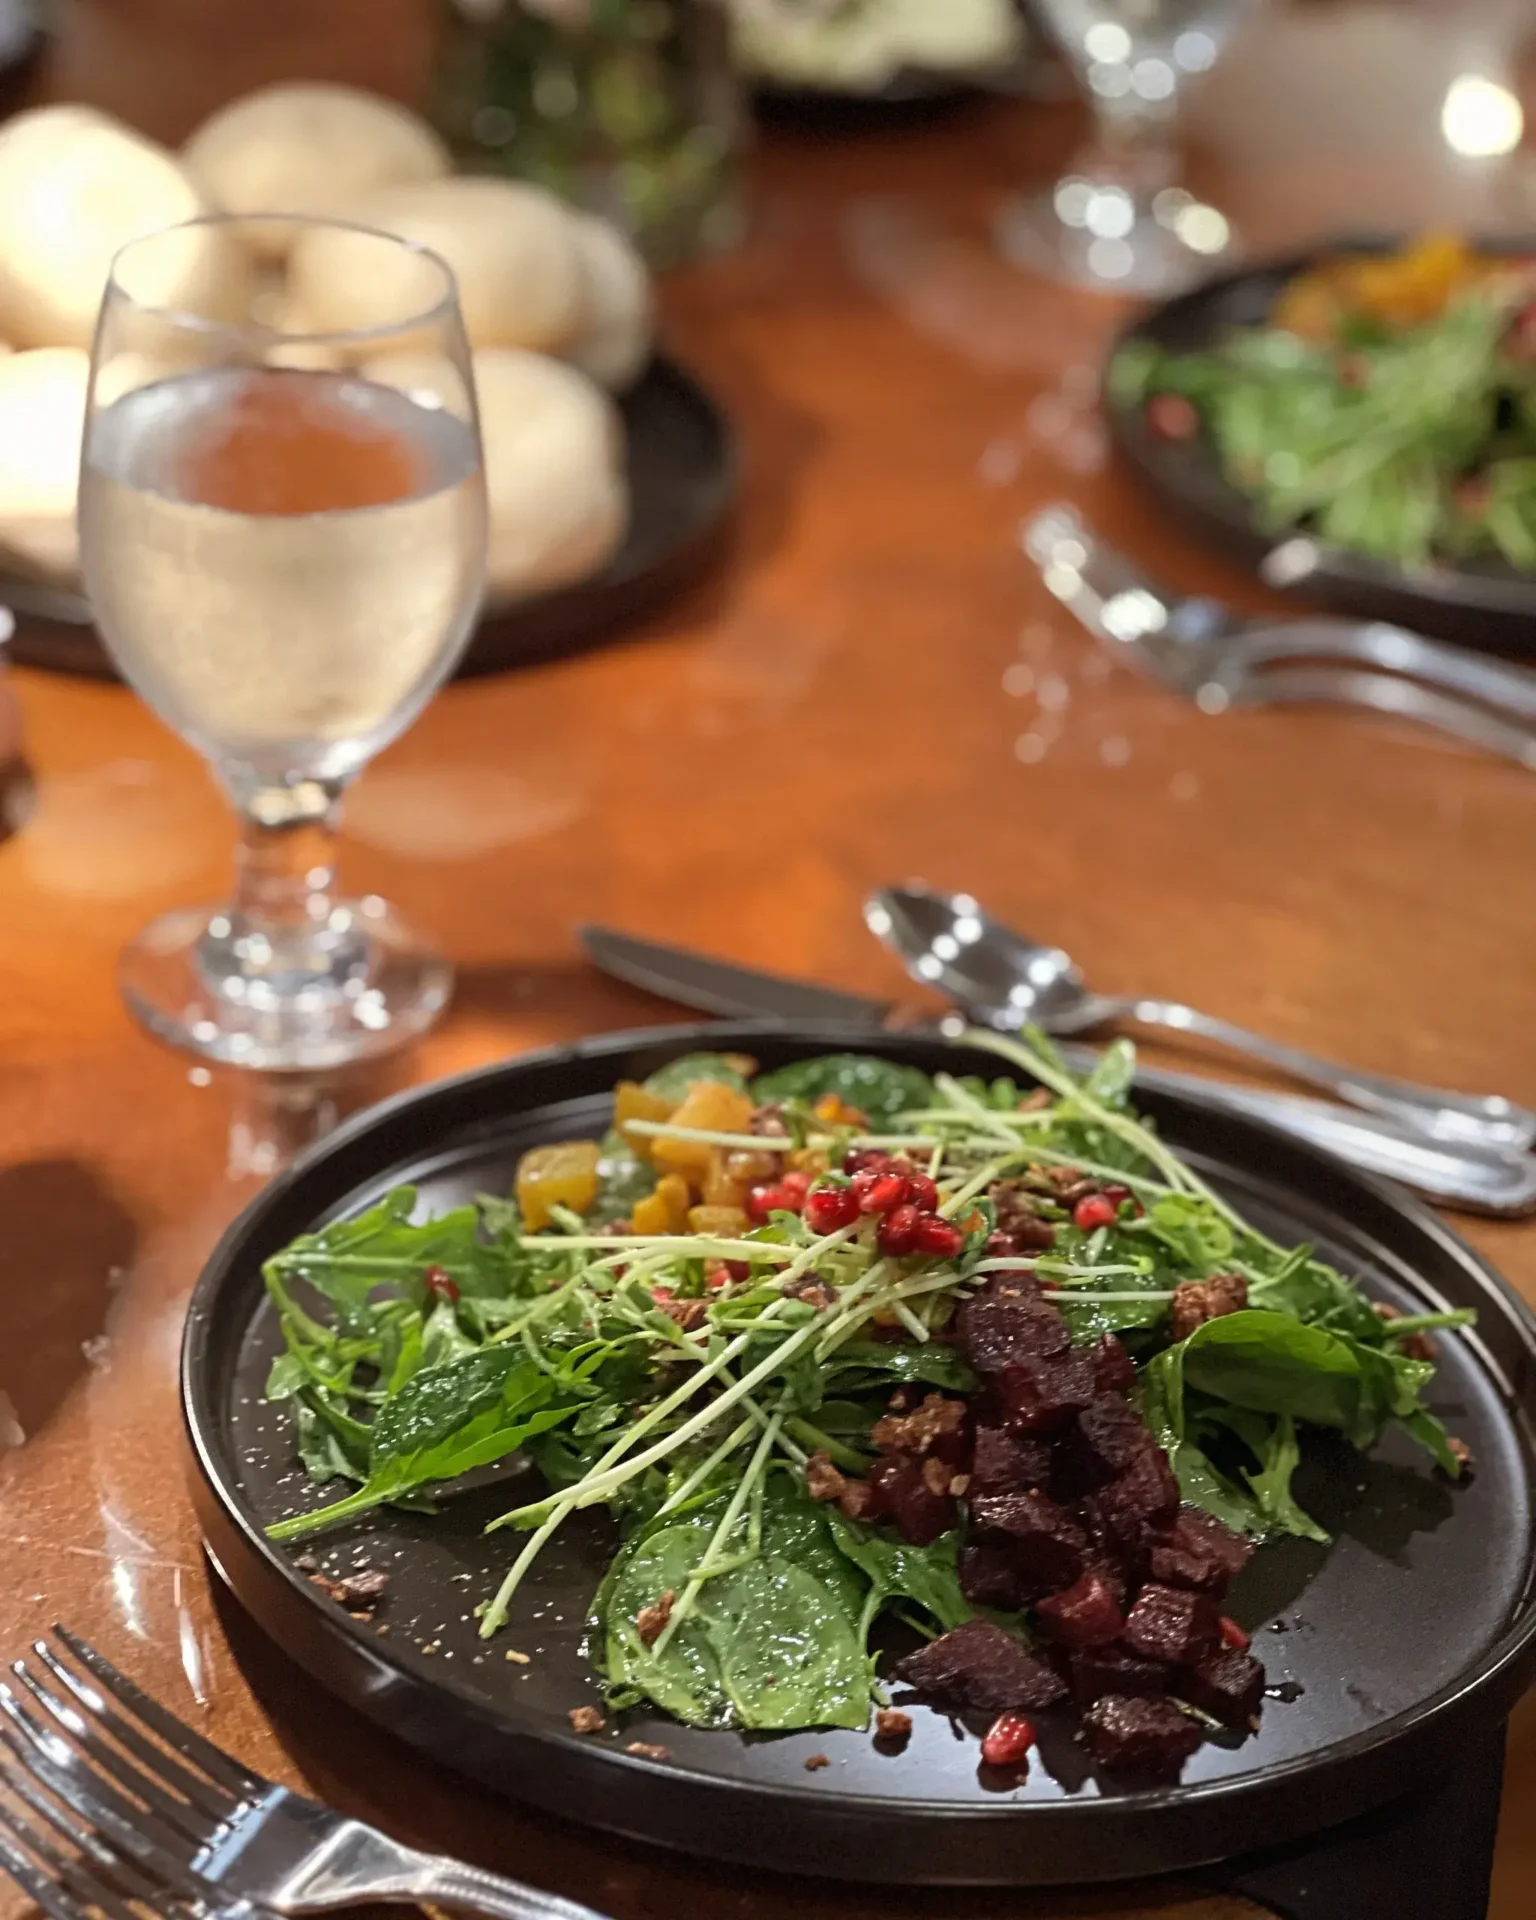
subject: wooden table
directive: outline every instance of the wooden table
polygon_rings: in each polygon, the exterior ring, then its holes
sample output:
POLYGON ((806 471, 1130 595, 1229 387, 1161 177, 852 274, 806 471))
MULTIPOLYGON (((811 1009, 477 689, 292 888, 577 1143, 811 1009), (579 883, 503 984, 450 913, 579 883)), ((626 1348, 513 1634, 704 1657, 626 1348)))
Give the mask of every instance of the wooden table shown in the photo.
MULTIPOLYGON (((667 334, 737 415, 751 471, 730 557, 711 580, 619 644, 561 665, 450 689, 361 782, 351 805, 345 867, 353 888, 385 892, 440 936, 461 969, 452 1018, 385 1081, 425 1080, 564 1036, 668 1017, 670 1010, 594 977, 577 958, 571 924, 595 918, 862 989, 898 987, 856 912, 864 888, 907 873, 974 890, 1003 915, 1069 946, 1103 988, 1165 992, 1363 1065, 1536 1099, 1530 1001, 1536 785, 1523 773, 1384 725, 1315 712, 1208 718, 1106 666, 1030 575, 1014 536, 1023 511, 1064 493, 1180 582, 1258 603, 1240 577, 1176 539, 1108 468, 1093 411, 1094 372, 1120 310, 1010 273, 989 254, 985 223, 1004 193, 1048 178, 1081 130, 1073 109, 999 105, 846 142, 776 133, 757 154, 750 244, 667 288, 667 334)), ((36 814, 0 855, 0 1514, 0 1647, 64 1617, 253 1763, 392 1826, 585 1898, 618 1920, 685 1911, 716 1920, 868 1915, 1236 1915, 1236 1906, 1173 1895, 889 1895, 721 1872, 523 1816, 423 1767, 295 1681, 211 1595, 180 1476, 173 1377, 181 1311, 202 1257, 273 1159, 271 1120, 251 1092, 219 1083, 138 1035, 115 998, 113 953, 152 913, 226 887, 231 825, 198 760, 123 690, 18 672, 37 781, 36 814)), ((1457 72, 1518 75, 1517 4, 1425 4, 1273 7, 1233 53, 1193 117, 1191 167, 1266 246, 1341 227, 1459 217, 1508 223, 1518 171, 1452 157, 1438 135, 1439 102, 1457 72)), ((420 23, 405 5, 102 0, 74 11, 42 88, 113 104, 169 138, 251 79, 307 68, 406 89, 419 65, 420 23)), ((1536 1905, 1536 1710, 1516 1715, 1493 1915, 1515 1920, 1536 1905)), ((1464 1222, 1468 1236, 1536 1300, 1536 1232, 1464 1222)))

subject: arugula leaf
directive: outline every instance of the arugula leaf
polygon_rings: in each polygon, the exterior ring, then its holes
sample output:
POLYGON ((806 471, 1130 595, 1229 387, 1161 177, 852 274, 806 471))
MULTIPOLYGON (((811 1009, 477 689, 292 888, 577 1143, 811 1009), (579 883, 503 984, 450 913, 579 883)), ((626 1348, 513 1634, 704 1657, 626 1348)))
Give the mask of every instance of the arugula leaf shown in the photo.
POLYGON ((1148 1209, 1142 1230, 1171 1251, 1185 1270, 1181 1278, 1206 1278, 1232 1257, 1237 1242, 1231 1226, 1211 1203, 1198 1195, 1169 1195, 1161 1197, 1148 1209))
POLYGON ((955 1346, 936 1342, 904 1345, 857 1339, 845 1342, 820 1367, 827 1393, 831 1393, 834 1381, 840 1393, 858 1392, 866 1383, 917 1383, 945 1389, 957 1394, 973 1394, 980 1385, 976 1375, 955 1346))
POLYGON ((366 1482, 359 1491, 334 1504, 277 1523, 266 1530, 273 1539, 295 1538, 341 1522, 431 1483, 450 1479, 515 1452, 526 1440, 568 1419, 571 1404, 550 1405, 556 1384, 516 1346, 483 1347, 443 1366, 417 1371, 382 1407, 371 1429, 366 1482))
POLYGON ((796 1099, 811 1103, 830 1093, 866 1114, 873 1128, 883 1128, 904 1112, 932 1106, 936 1098, 931 1077, 914 1068, 867 1055, 846 1053, 827 1055, 796 1062, 759 1077, 752 1084, 751 1093, 758 1103, 796 1099))
POLYGON ((1284 1413, 1275 1422, 1258 1457, 1262 1463, 1257 1471, 1246 1475, 1266 1522, 1275 1529, 1327 1545, 1331 1537, 1299 1507, 1291 1493, 1291 1480, 1301 1458, 1294 1420, 1284 1413))
POLYGON ((1136 1055, 1134 1045, 1126 1039, 1117 1039, 1107 1047, 1091 1071, 1086 1083, 1087 1092, 1102 1104, 1117 1108, 1125 1106, 1135 1073, 1136 1055))

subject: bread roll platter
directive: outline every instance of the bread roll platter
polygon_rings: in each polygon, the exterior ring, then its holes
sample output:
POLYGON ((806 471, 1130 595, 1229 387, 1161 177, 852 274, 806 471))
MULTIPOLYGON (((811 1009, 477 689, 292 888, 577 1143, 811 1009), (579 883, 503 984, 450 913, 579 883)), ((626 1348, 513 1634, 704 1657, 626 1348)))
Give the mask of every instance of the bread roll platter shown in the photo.
MULTIPOLYGON (((74 499, 95 315, 113 253, 136 236, 215 212, 336 218, 404 236, 440 253, 458 279, 483 437, 490 517, 486 598, 461 673, 499 669, 577 648, 639 615, 706 565, 718 543, 738 480, 730 426, 710 397, 685 369, 655 349, 651 276, 626 237, 613 227, 521 181, 451 174, 449 152, 423 120, 397 104, 331 83, 270 86, 219 109, 176 154, 92 108, 64 104, 30 110, 0 125, 0 603, 17 617, 11 656, 26 663, 103 676, 113 673, 79 583, 74 499)), ((233 259, 222 229, 191 229, 183 271, 200 289, 270 279, 280 328, 303 337, 370 326, 393 295, 349 262, 347 233, 274 220, 249 259, 233 259)), ((453 372, 397 352, 362 368, 367 377, 415 390, 453 372)), ((297 338, 294 364, 321 364, 325 341, 297 338)))

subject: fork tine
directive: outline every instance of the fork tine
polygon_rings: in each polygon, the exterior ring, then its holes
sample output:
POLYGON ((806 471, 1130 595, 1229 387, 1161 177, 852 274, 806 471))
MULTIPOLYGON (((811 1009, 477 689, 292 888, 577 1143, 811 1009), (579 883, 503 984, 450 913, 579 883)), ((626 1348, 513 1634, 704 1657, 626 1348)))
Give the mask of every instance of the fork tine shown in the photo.
POLYGON ((131 1861, 114 1852, 95 1830, 77 1820, 73 1814, 43 1793, 26 1774, 0 1758, 0 1780, 14 1797, 23 1802, 121 1886, 130 1896, 155 1902, 162 1897, 164 1891, 131 1861))
POLYGON ((101 1737, 84 1717, 44 1686, 20 1660, 12 1664, 13 1674, 107 1776, 198 1845, 210 1839, 220 1823, 163 1788, 159 1781, 101 1737))
POLYGON ((272 1788, 271 1781, 248 1769, 147 1695, 92 1646, 56 1622, 51 1630, 80 1663, 115 1696, 118 1702, 169 1746, 240 1799, 258 1797, 272 1788))
POLYGON ((89 1920, 87 1909, 65 1893, 59 1885, 12 1846, 4 1836, 0 1834, 0 1867, 33 1902, 40 1909, 54 1920, 89 1920))
POLYGON ((22 1815, 0 1802, 0 1824, 24 1845, 28 1850, 65 1888, 99 1909, 112 1920, 137 1920, 130 1907, 96 1877, 84 1862, 66 1857, 22 1815))
MULTIPOLYGON (((160 1745, 151 1741, 111 1706, 96 1689, 62 1662, 45 1640, 34 1641, 33 1654, 74 1697, 86 1713, 106 1728, 113 1738, 155 1776, 216 1819, 224 1819, 236 1811, 240 1802, 223 1788, 185 1767, 160 1745)), ((34 1679, 17 1663, 16 1669, 35 1694, 40 1692, 34 1679)), ((55 1706, 55 1716, 62 1718, 55 1706)))
POLYGON ((0 1740, 22 1767, 89 1824, 101 1832, 114 1850, 127 1855, 156 1880, 168 1884, 190 1899, 204 1901, 209 1887, 187 1867, 188 1843, 149 1812, 126 1801, 114 1787, 86 1767, 72 1749, 34 1721, 7 1687, 0 1683, 0 1706, 21 1734, 0 1727, 0 1740))

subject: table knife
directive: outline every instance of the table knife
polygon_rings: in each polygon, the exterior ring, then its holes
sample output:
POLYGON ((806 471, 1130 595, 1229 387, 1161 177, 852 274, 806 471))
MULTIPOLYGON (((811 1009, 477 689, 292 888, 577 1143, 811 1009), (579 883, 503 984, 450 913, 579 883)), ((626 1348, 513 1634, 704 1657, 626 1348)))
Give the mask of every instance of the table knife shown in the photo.
MULTIPOLYGON (((1136 1078, 1148 1090, 1192 1097, 1259 1120, 1366 1171, 1400 1181, 1451 1207, 1486 1214, 1515 1217, 1536 1211, 1536 1158, 1437 1142, 1416 1131, 1324 1101, 1224 1083, 1139 1064, 1136 1078)), ((863 1028, 873 1034, 925 1026, 953 1035, 961 1029, 960 1014, 933 1020, 885 1001, 738 965, 599 926, 579 927, 578 936, 589 960, 611 976, 682 1005, 726 1018, 762 1018, 863 1028)), ((1089 1066, 1095 1056, 1086 1047, 1060 1049, 1075 1070, 1089 1066)))

